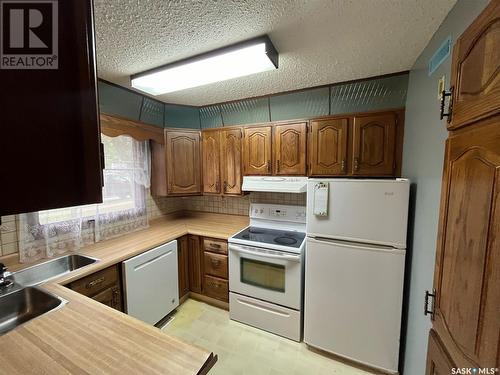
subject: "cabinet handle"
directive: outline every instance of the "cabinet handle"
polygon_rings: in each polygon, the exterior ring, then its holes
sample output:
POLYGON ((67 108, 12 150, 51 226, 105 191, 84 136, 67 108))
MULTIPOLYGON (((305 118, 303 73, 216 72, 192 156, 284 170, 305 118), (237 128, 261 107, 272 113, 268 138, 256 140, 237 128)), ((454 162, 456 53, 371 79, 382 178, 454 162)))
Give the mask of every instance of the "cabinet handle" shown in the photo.
POLYGON ((102 277, 100 278, 99 278, 89 282, 86 286, 87 289, 89 289, 103 282, 105 279, 106 278, 102 277))
POLYGON ((114 289, 112 293, 113 293, 112 300, 113 307, 117 307, 119 305, 118 296, 119 298, 119 293, 118 289, 114 289))
POLYGON ((357 171, 359 170, 359 159, 360 158, 356 157, 354 159, 354 170, 357 171))
POLYGON ((267 163, 267 169, 268 173, 271 173, 271 160, 268 160, 267 163))
POLYGON ((345 159, 342 159, 341 164, 341 171, 344 172, 345 172, 345 159))
POLYGON ((280 160, 277 160, 277 171, 279 174, 280 168, 280 160))
POLYGON ((216 192, 219 192, 219 181, 216 181, 215 184, 215 188, 216 192))
POLYGON ((228 185, 227 181, 224 181, 223 186, 223 191, 226 192, 227 191, 227 187, 228 185))
POLYGON ((222 248, 221 247, 221 245, 219 244, 214 243, 210 243, 210 247, 218 249, 222 248))
POLYGON ((220 265, 220 261, 216 259, 211 259, 211 262, 214 267, 218 267, 220 265))

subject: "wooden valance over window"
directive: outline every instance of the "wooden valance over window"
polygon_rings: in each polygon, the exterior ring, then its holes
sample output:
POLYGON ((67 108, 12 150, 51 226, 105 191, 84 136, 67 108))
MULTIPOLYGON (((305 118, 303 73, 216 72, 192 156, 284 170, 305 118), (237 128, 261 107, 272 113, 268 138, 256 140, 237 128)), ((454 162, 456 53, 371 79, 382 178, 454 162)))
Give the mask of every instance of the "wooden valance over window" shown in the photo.
POLYGON ((101 132, 108 136, 114 137, 122 135, 127 135, 139 141, 152 140, 160 144, 164 144, 164 129, 156 126, 150 125, 140 122, 106 114, 101 114, 100 117, 101 132))

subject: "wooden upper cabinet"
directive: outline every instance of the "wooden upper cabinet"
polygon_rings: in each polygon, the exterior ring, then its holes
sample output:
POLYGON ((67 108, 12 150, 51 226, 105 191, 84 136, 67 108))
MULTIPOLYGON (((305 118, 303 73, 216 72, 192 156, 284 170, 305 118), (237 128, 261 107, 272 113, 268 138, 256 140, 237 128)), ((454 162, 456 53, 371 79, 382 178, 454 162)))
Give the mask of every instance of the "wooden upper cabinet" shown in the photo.
POLYGON ((202 132, 203 172, 203 193, 214 194, 221 194, 220 173, 220 163, 221 159, 220 148, 221 144, 220 139, 220 131, 216 129, 204 131, 202 132))
POLYGON ((498 73, 500 69, 500 1, 493 0, 489 5, 456 42, 453 53, 452 72, 452 86, 454 88, 452 116, 448 129, 455 129, 492 115, 500 113, 500 77, 498 73))
POLYGON ((167 130, 166 135, 166 153, 167 175, 167 191, 169 195, 178 195, 201 194, 201 189, 200 147, 200 131, 187 131, 167 130))
POLYGON ((241 158, 242 154, 242 128, 235 128, 233 129, 224 129, 220 131, 221 143, 221 167, 222 193, 228 195, 238 195, 242 194, 241 186, 242 188, 242 162, 241 158))
POLYGON ((244 149, 243 157, 244 173, 247 175, 272 175, 272 127, 270 126, 250 127, 244 129, 244 149))
POLYGON ((274 169, 274 174, 279 175, 306 175, 306 152, 307 122, 299 122, 301 123, 276 125, 274 128, 274 140, 273 144, 275 168, 274 169))
POLYGON ((324 120, 311 121, 310 128, 311 126, 309 145, 309 151, 310 175, 342 175, 346 174, 347 164, 347 148, 348 140, 347 136, 348 128, 348 119, 328 119, 324 120))
POLYGON ((352 140, 353 140, 353 154, 351 168, 352 175, 369 176, 392 176, 395 172, 396 167, 395 162, 396 140, 396 116, 393 112, 385 114, 354 117, 352 140))
POLYGON ((469 129, 452 136, 448 139, 442 193, 440 225, 434 284, 437 294, 435 306, 435 315, 434 328, 459 367, 498 367, 500 347, 499 339, 500 329, 499 309, 500 303, 500 127, 500 120, 497 116, 469 129))

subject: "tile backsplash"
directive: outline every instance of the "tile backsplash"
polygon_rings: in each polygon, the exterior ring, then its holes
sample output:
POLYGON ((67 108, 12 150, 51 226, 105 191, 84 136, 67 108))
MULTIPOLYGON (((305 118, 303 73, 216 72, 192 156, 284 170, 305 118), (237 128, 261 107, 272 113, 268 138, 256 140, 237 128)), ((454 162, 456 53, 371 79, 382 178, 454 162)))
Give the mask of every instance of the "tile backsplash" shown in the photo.
MULTIPOLYGON (((148 216, 150 220, 178 211, 186 210, 228 214, 239 215, 248 215, 249 207, 251 203, 268 203, 292 205, 306 205, 306 193, 301 194, 279 193, 269 193, 253 192, 247 195, 239 197, 204 196, 182 197, 163 197, 159 198, 153 197, 148 192, 146 200, 148 216)), ((19 220, 17 215, 2 216, 2 225, 0 228, 0 256, 4 256, 18 253, 19 246, 18 237, 19 220)))

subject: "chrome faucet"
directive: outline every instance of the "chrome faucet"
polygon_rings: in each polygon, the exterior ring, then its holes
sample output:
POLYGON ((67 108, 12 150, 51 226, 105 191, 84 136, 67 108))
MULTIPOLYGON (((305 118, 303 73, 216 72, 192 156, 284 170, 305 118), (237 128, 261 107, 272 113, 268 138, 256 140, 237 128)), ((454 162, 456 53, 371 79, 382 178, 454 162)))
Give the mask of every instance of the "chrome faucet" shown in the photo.
POLYGON ((12 276, 11 272, 7 270, 7 267, 2 263, 0 263, 0 289, 6 289, 14 285, 14 283, 11 276, 12 276))

